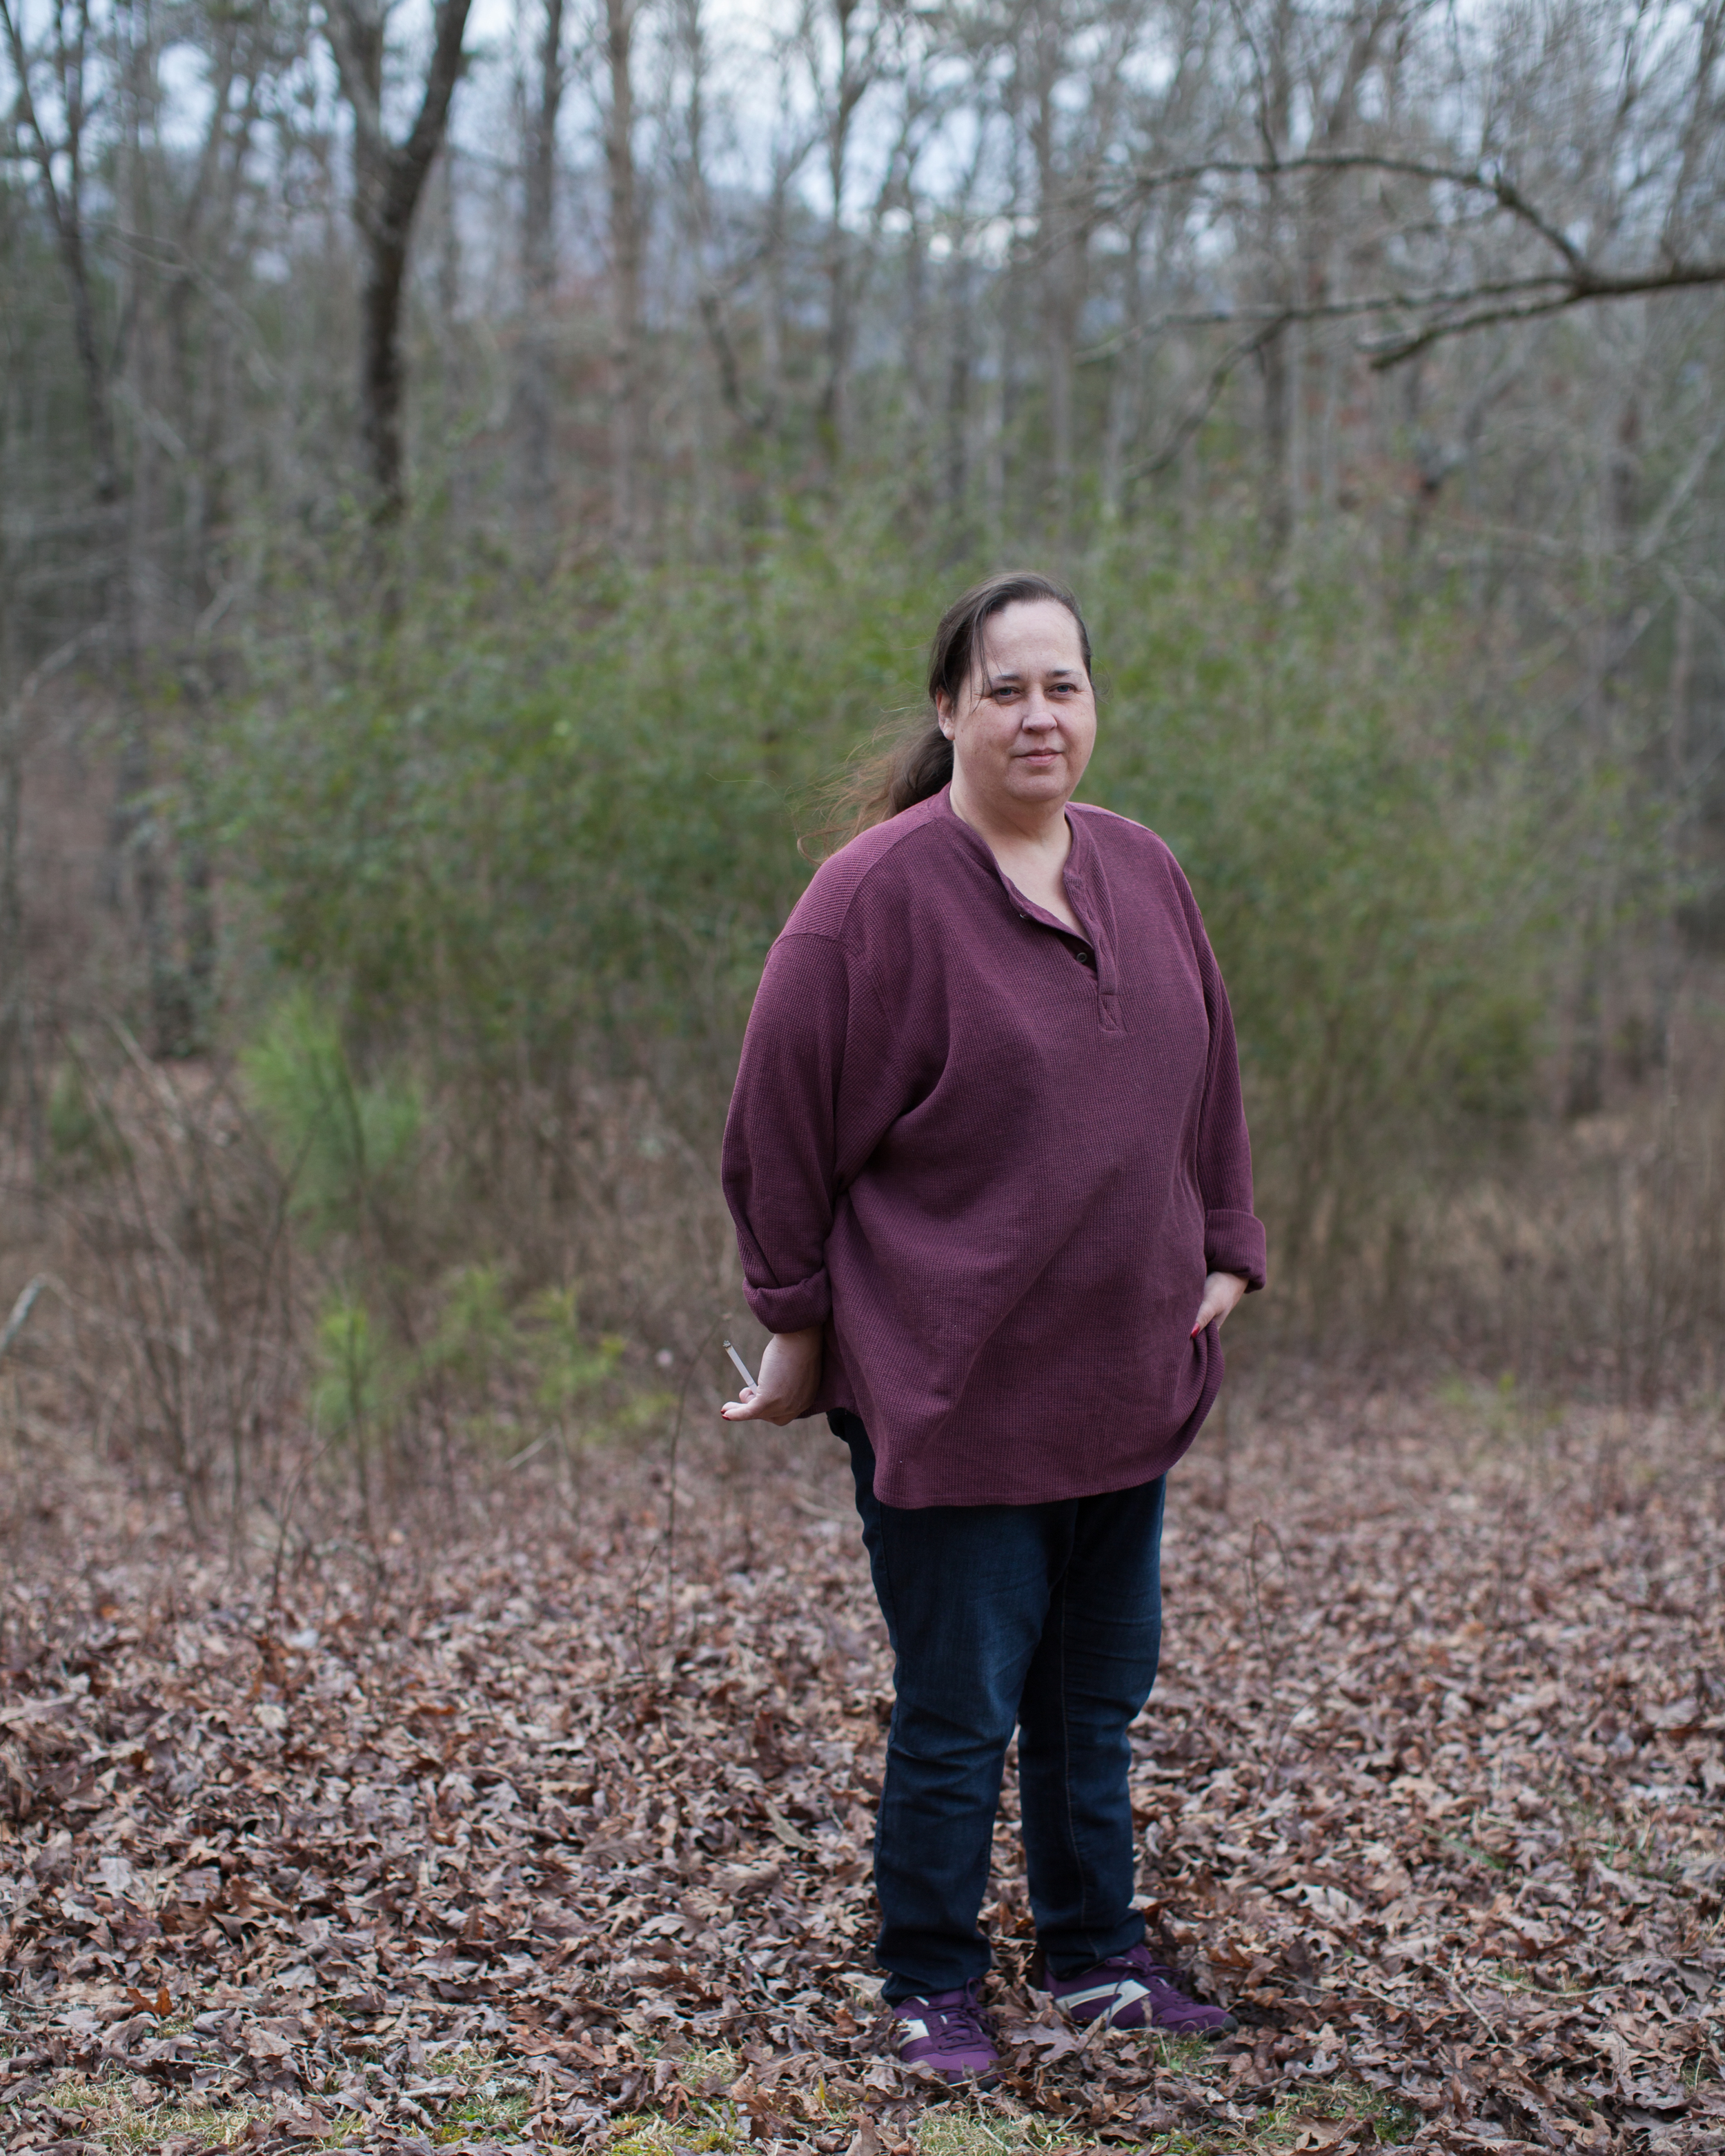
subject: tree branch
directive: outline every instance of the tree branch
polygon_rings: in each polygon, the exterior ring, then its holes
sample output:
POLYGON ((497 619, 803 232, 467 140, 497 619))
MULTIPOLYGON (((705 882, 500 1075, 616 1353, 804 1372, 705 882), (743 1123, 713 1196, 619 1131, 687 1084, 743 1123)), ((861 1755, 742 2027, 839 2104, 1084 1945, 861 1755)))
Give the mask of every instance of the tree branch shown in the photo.
POLYGON ((383 131, 377 81, 381 81, 382 25, 362 22, 347 0, 330 0, 324 11, 324 28, 336 67, 341 90, 353 114, 359 150, 366 157, 377 158, 387 153, 388 143, 383 131), (375 37, 377 67, 372 69, 369 48, 375 37))
POLYGON ((1237 365, 1261 351, 1284 326, 1288 316, 1277 316, 1264 322, 1253 334, 1231 346, 1214 367, 1200 393, 1188 408, 1161 447, 1132 467, 1133 478, 1157 475, 1172 464, 1208 416, 1237 365))
POLYGON ((410 218, 428 170, 444 138, 450 102, 465 64, 463 45, 471 0, 440 0, 436 12, 434 44, 420 109, 408 139, 391 157, 390 206, 404 221, 410 218))
POLYGON ((1161 314, 1087 348, 1079 357, 1083 364, 1111 357, 1131 344, 1170 330, 1262 324, 1275 328, 1286 324, 1345 320, 1396 311, 1409 313, 1435 307, 1467 305, 1483 299, 1508 297, 1524 293, 1545 295, 1563 281, 1560 272, 1552 272, 1420 292, 1378 292, 1333 300, 1251 307, 1220 306, 1209 309, 1177 310, 1161 314))
POLYGON ((1531 321, 1594 301, 1648 296, 1725 285, 1725 261, 1671 264, 1661 269, 1612 275, 1588 270, 1564 280, 1558 291, 1522 305, 1476 307, 1458 316, 1430 324, 1415 332, 1379 343, 1369 358, 1373 371, 1382 372, 1397 366, 1441 341, 1493 324, 1531 321))
POLYGON ((1725 261, 1670 264, 1660 269, 1613 275, 1593 271, 1573 276, 1557 271, 1421 292, 1381 291, 1331 300, 1254 309, 1217 308, 1166 312, 1084 351, 1080 363, 1092 363, 1112 357, 1127 346, 1171 330, 1260 324, 1271 333, 1285 326, 1389 314, 1415 315, 1439 307, 1466 310, 1410 332, 1390 334, 1363 345, 1373 371, 1384 372, 1450 337, 1496 323, 1534 320, 1589 302, 1663 294, 1725 285, 1725 261))
MULTIPOLYGON (((1452 336, 1496 323, 1532 320, 1589 302, 1703 288, 1725 284, 1725 260, 1690 261, 1670 256, 1659 264, 1618 273, 1599 270, 1502 170, 1449 165, 1426 159, 1362 151, 1318 153, 1283 159, 1209 159, 1136 176, 1122 200, 1141 199, 1156 191, 1219 177, 1277 177, 1296 172, 1381 172, 1489 196, 1500 208, 1527 226, 1561 258, 1563 269, 1519 279, 1481 282, 1456 290, 1420 295, 1379 294, 1315 306, 1276 310, 1274 319, 1291 322, 1376 312, 1420 312, 1435 307, 1461 307, 1462 313, 1378 341, 1370 360, 1375 371, 1390 368, 1452 336), (1477 305, 1481 301, 1504 301, 1519 292, 1538 295, 1518 304, 1477 305)), ((1214 320, 1239 320, 1240 316, 1218 313, 1214 320)), ((1194 318, 1169 316, 1167 325, 1194 318)))
POLYGON ((1274 178, 1301 172, 1378 172, 1446 185, 1491 197, 1502 208, 1528 225, 1577 272, 1585 269, 1584 259, 1568 238, 1530 202, 1501 170, 1444 165, 1423 159, 1368 151, 1314 153, 1282 159, 1247 160, 1214 159, 1134 176, 1124 198, 1139 198, 1163 189, 1218 177, 1274 178))

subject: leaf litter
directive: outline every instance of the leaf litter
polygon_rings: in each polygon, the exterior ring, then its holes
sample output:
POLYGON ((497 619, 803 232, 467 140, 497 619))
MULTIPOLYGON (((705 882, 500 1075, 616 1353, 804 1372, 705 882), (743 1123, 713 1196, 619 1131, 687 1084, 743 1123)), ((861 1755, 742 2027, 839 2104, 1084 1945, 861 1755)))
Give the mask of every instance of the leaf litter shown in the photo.
POLYGON ((1384 1391, 1336 1397, 1285 1389, 1235 1405, 1173 1480, 1163 1678, 1134 1738, 1133 1797, 1152 1934, 1242 2026, 1213 2051, 1065 2027, 1024 1984, 1032 1941, 1009 1774, 988 1912, 1006 2067, 999 2090, 953 2104, 884 2052, 868 1861, 891 1674, 835 1446, 822 1430, 685 1446, 678 1491, 648 1455, 589 1457, 579 1485, 475 1474, 406 1498, 388 1537, 238 1551, 194 1544, 162 1503, 51 1463, 0 1590, 0 2124, 8 2149, 584 2147, 641 2156, 756 2143, 849 2156, 1118 2143, 1176 2148, 1725 2151, 1725 1681, 1720 1419, 1574 1410, 1542 1429, 1384 1391))

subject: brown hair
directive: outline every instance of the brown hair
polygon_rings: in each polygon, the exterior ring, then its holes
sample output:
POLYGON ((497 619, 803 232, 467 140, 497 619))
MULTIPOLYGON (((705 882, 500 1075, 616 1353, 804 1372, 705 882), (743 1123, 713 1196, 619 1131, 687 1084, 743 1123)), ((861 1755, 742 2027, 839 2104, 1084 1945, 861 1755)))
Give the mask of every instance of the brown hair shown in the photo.
POLYGON ((1076 625, 1086 674, 1093 675, 1091 639, 1076 597, 1065 585, 1035 572, 1005 572, 978 583, 948 606, 940 619, 930 648, 927 685, 930 710, 906 726, 896 721, 875 739, 874 752, 839 777, 819 801, 823 820, 799 837, 799 848, 809 859, 823 859, 864 830, 937 793, 952 778, 953 749, 937 721, 940 701, 953 703, 979 668, 985 621, 1012 604, 1050 601, 1065 608, 1076 625))

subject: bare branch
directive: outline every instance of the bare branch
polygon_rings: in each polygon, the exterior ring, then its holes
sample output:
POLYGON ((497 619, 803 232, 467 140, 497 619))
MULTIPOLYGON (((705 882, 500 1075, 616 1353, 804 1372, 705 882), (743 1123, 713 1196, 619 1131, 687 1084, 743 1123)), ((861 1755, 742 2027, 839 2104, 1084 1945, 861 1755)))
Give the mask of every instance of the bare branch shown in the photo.
POLYGON ((1671 264, 1646 270, 1613 275, 1591 270, 1569 275, 1557 270, 1423 291, 1376 291, 1336 300, 1251 309, 1225 307, 1167 311, 1091 346, 1079 356, 1083 364, 1111 358, 1131 345, 1175 329, 1235 326, 1251 321, 1273 330, 1286 325, 1354 319, 1377 315, 1420 315, 1435 309, 1459 308, 1466 311, 1423 325, 1416 332, 1393 333, 1363 344, 1374 372, 1392 368, 1440 341, 1489 325, 1533 320, 1590 302, 1667 294, 1725 285, 1725 261, 1671 264))
POLYGON ((1264 160, 1210 159, 1135 176, 1121 200, 1137 198, 1154 192, 1213 178, 1237 177, 1274 178, 1304 172, 1378 172, 1453 187, 1492 198, 1504 210, 1526 223, 1578 271, 1584 266, 1584 258, 1566 235, 1540 212, 1502 172, 1437 163, 1424 159, 1368 151, 1340 151, 1264 160))
POLYGON ((464 38, 471 0, 441 0, 436 13, 434 44, 421 105, 410 135, 398 153, 400 171, 399 188, 408 198, 408 215, 431 162, 444 139, 450 103, 465 64, 464 38))
POLYGON ((1443 341, 1494 324, 1531 321, 1594 301, 1656 295, 1725 285, 1725 260, 1691 264, 1676 263, 1660 269, 1613 275, 1590 271, 1566 280, 1559 290, 1523 305, 1473 308, 1461 316, 1428 325, 1414 333, 1382 343, 1371 353, 1370 364, 1378 372, 1395 367, 1443 341))
POLYGON ((1688 461, 1672 484, 1656 511, 1648 520, 1635 543, 1632 557, 1639 566, 1653 560, 1674 517, 1694 494, 1712 461, 1725 442, 1725 418, 1720 418, 1697 444, 1688 461))
POLYGON ((1133 477, 1155 476, 1171 465, 1205 420, 1235 368, 1244 361, 1255 356, 1279 333, 1291 317, 1281 314, 1267 321, 1250 336, 1237 341, 1217 361, 1198 398, 1189 406, 1161 448, 1133 466, 1133 477))
POLYGON ((362 410, 375 496, 374 512, 381 524, 393 521, 403 507, 401 304, 412 223, 430 166, 444 138, 451 100, 465 64, 464 37, 472 0, 436 0, 433 44, 418 114, 404 141, 393 143, 385 133, 380 109, 388 8, 370 0, 325 0, 325 28, 356 126, 354 215, 367 244, 367 259, 362 295, 362 410))
POLYGON ((1342 299, 1296 304, 1168 311, 1086 348, 1080 356, 1085 364, 1110 358, 1130 346, 1173 329, 1237 326, 1250 323, 1278 327, 1286 324, 1345 320, 1394 311, 1415 313, 1435 307, 1469 305, 1483 299, 1509 297, 1523 293, 1545 295, 1564 282, 1559 272, 1420 291, 1374 292, 1342 299))
POLYGON ((352 112, 360 148, 366 155, 379 155, 385 146, 380 104, 382 24, 367 22, 345 0, 335 0, 324 11, 325 33, 335 59, 341 90, 352 112), (374 42, 378 49, 375 64, 371 52, 374 42))

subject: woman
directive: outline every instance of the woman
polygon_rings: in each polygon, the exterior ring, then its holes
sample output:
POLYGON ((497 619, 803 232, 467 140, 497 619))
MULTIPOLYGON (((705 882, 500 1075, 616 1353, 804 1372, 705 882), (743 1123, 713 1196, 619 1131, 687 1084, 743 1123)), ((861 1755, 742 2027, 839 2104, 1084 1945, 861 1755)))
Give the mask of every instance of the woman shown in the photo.
POLYGON ((881 1962, 901 2056, 951 2080, 988 2076, 996 2053, 978 1996, 989 1953, 978 1926, 1006 1747, 1017 1723, 1024 1831, 1040 1981, 1073 2018, 1214 2035, 1235 2026, 1224 2010, 1193 2000, 1151 1956, 1135 1907, 1128 1731, 1153 1685, 1160 1635, 1159 1551, 1165 1475, 1194 1440, 1221 1382, 1220 1322, 1265 1274, 1230 1014, 1194 900, 1168 849, 1141 825, 1070 801, 1093 749, 1096 718, 1088 635, 1071 593, 1041 576, 1007 575, 976 587, 942 617, 931 653, 932 728, 897 761, 880 804, 886 812, 820 866, 770 953, 748 1027, 725 1139, 724 1174, 752 1311, 771 1333, 757 1383, 722 1413, 781 1424, 822 1409, 850 1447, 864 1538, 896 1659, 896 1695, 875 1850, 881 1962))

